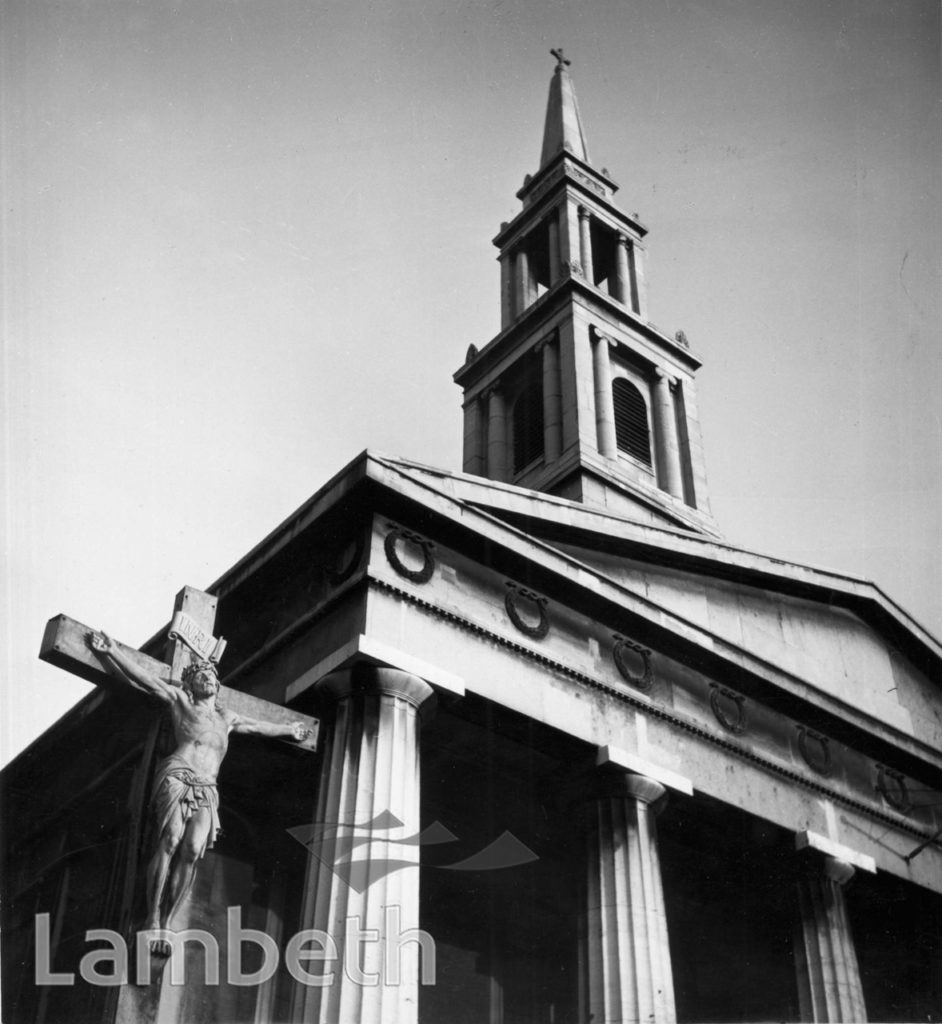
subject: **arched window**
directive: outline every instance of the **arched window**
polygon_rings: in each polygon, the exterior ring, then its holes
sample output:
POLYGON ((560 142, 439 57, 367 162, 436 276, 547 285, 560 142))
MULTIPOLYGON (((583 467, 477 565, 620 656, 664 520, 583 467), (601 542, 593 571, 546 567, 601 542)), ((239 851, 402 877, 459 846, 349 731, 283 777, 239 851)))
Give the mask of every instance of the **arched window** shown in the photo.
POLYGON ((646 402, 638 388, 631 382, 623 378, 616 378, 612 386, 617 448, 636 458, 650 467, 652 463, 650 440, 646 402))
POLYGON ((542 386, 540 380, 536 379, 529 382, 519 395, 513 407, 512 419, 513 429, 513 470, 515 474, 520 472, 532 462, 543 455, 544 447, 544 431, 542 386))

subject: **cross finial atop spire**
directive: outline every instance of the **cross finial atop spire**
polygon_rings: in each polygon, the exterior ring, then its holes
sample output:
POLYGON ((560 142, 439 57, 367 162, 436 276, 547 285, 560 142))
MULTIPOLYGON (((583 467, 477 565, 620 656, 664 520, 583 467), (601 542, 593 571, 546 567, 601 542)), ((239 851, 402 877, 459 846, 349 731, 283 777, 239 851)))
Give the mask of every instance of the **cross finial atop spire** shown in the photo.
POLYGON ((550 84, 540 165, 541 169, 563 150, 586 162, 589 162, 588 154, 572 81, 567 69, 571 62, 564 55, 563 47, 549 50, 557 62, 550 84))

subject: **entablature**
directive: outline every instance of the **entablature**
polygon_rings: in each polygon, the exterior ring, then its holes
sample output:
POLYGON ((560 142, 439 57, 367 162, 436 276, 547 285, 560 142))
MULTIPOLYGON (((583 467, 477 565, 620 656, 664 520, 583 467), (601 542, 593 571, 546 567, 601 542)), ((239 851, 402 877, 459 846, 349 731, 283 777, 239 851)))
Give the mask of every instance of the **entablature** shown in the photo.
POLYGON ((520 190, 515 194, 524 206, 524 212, 545 198, 560 181, 565 180, 573 184, 585 198, 597 203, 608 215, 621 221, 641 239, 648 233, 648 229, 636 214, 627 215, 612 199, 619 187, 606 171, 600 171, 571 152, 564 151, 533 176, 528 176, 520 190))
POLYGON ((587 206, 601 219, 623 230, 640 249, 644 247, 642 241, 649 231, 638 218, 627 214, 617 206, 586 186, 586 182, 571 169, 560 166, 556 176, 549 181, 546 189, 542 191, 511 220, 502 224, 499 233, 492 239, 494 246, 504 251, 512 248, 543 219, 547 211, 568 201, 587 206))
MULTIPOLYGON (((882 866, 906 875, 901 859, 942 826, 942 758, 924 747, 914 759, 908 738, 848 722, 849 710, 822 699, 783 699, 782 679, 754 664, 746 673, 725 652, 703 645, 704 637, 661 634, 660 626, 678 626, 653 607, 637 617, 624 600, 604 608, 544 578, 492 549, 486 562, 437 540, 435 529, 414 533, 393 519, 375 518, 369 574, 378 596, 370 620, 383 642, 400 645, 410 636, 427 649, 456 654, 467 690, 589 742, 633 745, 648 758, 659 747, 665 766, 691 778, 695 787, 732 803, 752 800, 762 814, 776 819, 769 803, 790 804, 783 823, 794 829, 808 828, 822 801, 844 812, 842 822, 856 816, 884 841, 893 832, 892 846, 882 848, 882 866), (748 674, 765 674, 766 687, 749 684, 748 674), (406 629, 404 603, 415 611, 406 629), (390 536, 399 553, 390 558, 390 536)), ((569 568, 585 595, 603 590, 583 569, 569 568)))
MULTIPOLYGON (((688 373, 693 373, 703 364, 692 352, 649 323, 632 313, 601 290, 591 285, 578 275, 570 274, 537 299, 515 320, 466 361, 452 377, 460 387, 467 389, 487 375, 529 334, 534 335, 534 342, 549 329, 549 325, 560 313, 570 313, 569 303, 576 302, 591 314, 604 319, 612 332, 625 331, 651 347, 651 352, 661 355, 662 359, 652 358, 652 364, 663 365, 664 356, 688 373)), ((526 351, 528 346, 522 346, 520 351, 526 351)))

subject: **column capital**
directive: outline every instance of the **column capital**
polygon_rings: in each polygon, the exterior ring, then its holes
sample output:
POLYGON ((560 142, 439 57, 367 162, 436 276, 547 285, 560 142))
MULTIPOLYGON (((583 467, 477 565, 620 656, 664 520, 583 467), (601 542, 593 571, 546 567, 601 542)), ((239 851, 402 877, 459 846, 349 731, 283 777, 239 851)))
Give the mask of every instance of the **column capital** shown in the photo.
POLYGON ((590 325, 590 336, 592 340, 598 343, 606 343, 611 350, 617 347, 617 342, 615 338, 600 331, 595 325, 590 325))
POLYGON ((617 232, 617 244, 623 246, 627 248, 631 243, 631 240, 624 232, 617 232))
POLYGON ((825 860, 875 874, 877 870, 876 863, 872 856, 863 854, 852 848, 827 837, 809 830, 801 830, 795 834, 795 848, 797 852, 808 851, 805 855, 807 861, 820 866, 825 860))
POLYGON ((658 805, 654 808, 658 813, 666 803, 667 788, 660 782, 642 774, 609 767, 596 768, 592 767, 573 779, 570 791, 572 800, 587 803, 604 799, 630 799, 647 806, 658 805))
POLYGON ((670 387, 676 386, 677 382, 677 378, 668 373, 667 371, 657 366, 654 370, 654 376, 659 382, 664 383, 670 387))
POLYGON ((398 669, 361 662, 349 668, 332 672, 320 679, 314 686, 314 692, 322 699, 332 702, 339 702, 351 697, 373 695, 396 697, 413 706, 425 716, 434 709, 434 690, 427 682, 419 677, 398 669))
POLYGON ((825 876, 832 881, 843 887, 852 879, 856 871, 855 867, 851 864, 826 854, 823 859, 822 871, 825 876))
POLYGON ((577 209, 578 215, 580 219, 587 219, 590 215, 590 211, 588 207, 583 204, 580 204, 577 209))
POLYGON ((539 339, 534 346, 534 350, 539 353, 543 352, 548 347, 554 344, 557 339, 557 335, 555 329, 539 339))
POLYGON ((643 775, 629 773, 621 776, 621 780, 625 793, 639 802, 649 806, 660 801, 665 798, 667 792, 666 788, 662 783, 643 775))
POLYGON ((806 879, 821 879, 836 883, 838 887, 842 888, 848 884, 857 872, 855 866, 847 861, 815 849, 809 848, 801 856, 800 870, 806 879))

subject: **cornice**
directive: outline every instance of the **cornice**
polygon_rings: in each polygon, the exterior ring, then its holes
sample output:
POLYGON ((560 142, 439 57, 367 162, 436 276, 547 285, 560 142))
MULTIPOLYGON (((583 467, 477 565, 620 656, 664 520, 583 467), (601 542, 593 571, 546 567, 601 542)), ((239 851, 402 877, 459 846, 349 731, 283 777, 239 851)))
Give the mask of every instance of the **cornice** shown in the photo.
POLYGON ((453 375, 454 382, 465 389, 488 371, 493 363, 505 357, 510 349, 527 335, 543 333, 545 322, 564 309, 566 302, 573 301, 578 297, 587 305, 594 304, 626 329, 635 332, 662 350, 692 375, 703 365, 691 351, 670 338, 649 322, 642 319, 624 305, 576 274, 569 273, 534 302, 518 317, 457 370, 453 375))
MULTIPOLYGON (((369 582, 370 587, 386 591, 400 599, 487 641, 543 665, 559 674, 651 717, 656 718, 744 761, 758 766, 770 773, 884 824, 922 840, 930 838, 932 834, 906 818, 902 813, 890 813, 877 809, 874 805, 850 796, 812 769, 807 773, 797 771, 769 757, 738 739, 734 731, 727 729, 713 731, 684 713, 653 700, 642 693, 615 686, 597 677, 541 652, 522 642, 516 642, 503 634, 423 598, 410 591, 371 574, 369 582)), ((799 731, 808 728, 797 724, 799 731)))
MULTIPOLYGON (((535 178, 526 186, 530 191, 529 201, 509 222, 505 222, 492 240, 496 247, 503 249, 514 242, 517 234, 524 233, 531 221, 539 219, 547 207, 556 203, 567 188, 573 189, 581 200, 597 206, 617 223, 627 228, 639 243, 647 235, 649 230, 640 219, 627 213, 604 194, 593 189, 587 181, 586 176, 579 167, 571 168, 559 163, 560 158, 544 170, 539 179, 535 178)), ((573 162, 598 175, 589 165, 584 165, 570 154, 564 154, 573 162)))

